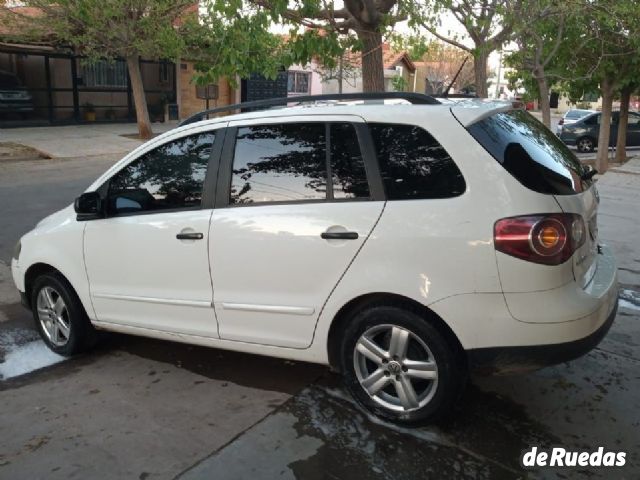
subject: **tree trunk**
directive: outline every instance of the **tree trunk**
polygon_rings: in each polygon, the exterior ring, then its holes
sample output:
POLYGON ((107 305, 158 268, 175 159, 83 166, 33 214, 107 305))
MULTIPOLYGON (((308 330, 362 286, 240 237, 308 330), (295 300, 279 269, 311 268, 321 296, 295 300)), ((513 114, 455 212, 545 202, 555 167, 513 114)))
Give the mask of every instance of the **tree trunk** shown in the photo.
POLYGON ((614 86, 614 81, 607 78, 601 81, 602 106, 600 126, 598 141, 598 145, 596 161, 596 168, 600 173, 604 173, 608 168, 608 152, 610 140, 610 135, 614 86))
POLYGON ((140 138, 144 139, 148 139, 153 136, 142 79, 138 56, 130 56, 126 58, 136 112, 136 115, 140 138))
POLYGON ((618 163, 622 163, 626 161, 627 130, 629 113, 629 105, 631 96, 632 88, 631 86, 626 86, 621 89, 620 111, 619 116, 615 162, 618 163))
POLYGON ((474 57, 474 71, 476 95, 481 98, 487 98, 488 96, 487 75, 488 53, 481 49, 479 49, 474 57))
POLYGON ((382 92, 385 90, 384 85, 384 71, 382 47, 382 35, 374 29, 371 31, 358 31, 358 37, 362 44, 362 53, 361 55, 362 63, 363 92, 382 92))
POLYGON ((549 89, 546 77, 544 76, 544 72, 537 71, 536 81, 538 86, 539 92, 539 105, 542 115, 543 122, 546 127, 550 129, 551 127, 550 106, 549 89))

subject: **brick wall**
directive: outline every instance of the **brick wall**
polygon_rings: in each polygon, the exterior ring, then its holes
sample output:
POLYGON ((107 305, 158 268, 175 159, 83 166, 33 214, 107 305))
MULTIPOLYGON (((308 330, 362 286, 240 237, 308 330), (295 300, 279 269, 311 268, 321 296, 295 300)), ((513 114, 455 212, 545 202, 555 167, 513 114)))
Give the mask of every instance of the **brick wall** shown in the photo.
MULTIPOLYGON (((177 93, 180 117, 183 119, 201 111, 206 108, 206 101, 196 97, 196 85, 192 81, 194 71, 193 62, 181 61, 178 64, 178 84, 177 93)), ((218 80, 219 96, 218 101, 210 100, 209 105, 211 109, 217 106, 223 106, 235 103, 236 91, 231 87, 226 79, 222 78, 218 80)))

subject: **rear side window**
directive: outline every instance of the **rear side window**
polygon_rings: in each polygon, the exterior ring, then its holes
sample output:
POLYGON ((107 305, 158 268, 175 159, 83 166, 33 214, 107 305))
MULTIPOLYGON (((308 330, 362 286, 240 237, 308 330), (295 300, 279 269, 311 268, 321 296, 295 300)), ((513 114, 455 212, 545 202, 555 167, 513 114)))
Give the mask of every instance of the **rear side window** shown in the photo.
POLYGON ((355 128, 351 123, 337 123, 309 122, 241 127, 237 131, 232 173, 229 203, 233 205, 275 202, 290 202, 328 200, 369 199, 369 190, 363 158, 361 153, 355 128))
POLYGON ((344 199, 369 198, 369 188, 366 175, 364 160, 361 153, 355 128, 353 124, 345 123, 332 123, 330 127, 330 145, 331 157, 330 166, 332 174, 333 195, 334 199, 344 199))
POLYGON ((375 147, 387 198, 391 200, 447 198, 461 195, 465 190, 465 181, 459 169, 446 151, 431 135, 422 128, 410 125, 373 123, 369 124, 375 147))
POLYGON ((472 125, 468 129, 472 136, 515 178, 524 186, 536 192, 546 194, 569 195, 583 191, 590 183, 582 180, 581 176, 585 170, 575 156, 563 142, 540 122, 523 110, 497 113, 472 125))

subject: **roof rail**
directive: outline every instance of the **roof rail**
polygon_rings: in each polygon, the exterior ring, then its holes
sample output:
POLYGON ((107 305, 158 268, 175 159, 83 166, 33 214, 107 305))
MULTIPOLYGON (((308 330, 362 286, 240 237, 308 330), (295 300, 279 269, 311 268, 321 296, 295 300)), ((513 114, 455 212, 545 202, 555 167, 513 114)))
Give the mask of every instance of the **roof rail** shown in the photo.
POLYGON ((298 96, 292 97, 284 97, 253 101, 229 105, 206 110, 197 113, 180 122, 179 126, 190 124, 204 119, 204 117, 213 114, 248 108, 263 108, 286 105, 290 103, 325 101, 356 100, 373 100, 400 99, 408 101, 413 104, 441 104, 438 100, 431 96, 419 93, 403 92, 377 92, 369 93, 358 92, 354 93, 332 94, 298 96))
POLYGON ((464 98, 469 98, 478 99, 479 97, 475 94, 456 93, 454 94, 445 94, 447 95, 442 94, 434 95, 434 98, 445 98, 449 99, 464 98))

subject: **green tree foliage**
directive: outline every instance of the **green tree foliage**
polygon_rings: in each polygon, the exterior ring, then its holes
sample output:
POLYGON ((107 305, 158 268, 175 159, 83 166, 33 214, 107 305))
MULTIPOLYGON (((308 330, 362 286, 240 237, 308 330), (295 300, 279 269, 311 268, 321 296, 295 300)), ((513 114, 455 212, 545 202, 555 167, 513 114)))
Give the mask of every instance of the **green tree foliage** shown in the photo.
POLYGON ((521 15, 521 0, 432 0, 420 1, 416 0, 411 9, 414 15, 408 19, 410 26, 423 28, 439 39, 472 54, 474 60, 475 86, 477 95, 481 97, 487 97, 488 93, 488 58, 490 54, 511 39, 514 28, 514 19, 521 15), (442 28, 442 15, 451 14, 464 29, 474 46, 468 45, 453 32, 444 32, 442 28))
MULTIPOLYGON (((413 2, 402 0, 379 0, 375 1, 357 0, 344 0, 342 8, 336 7, 335 3, 322 0, 247 0, 248 3, 268 13, 274 22, 290 26, 291 44, 291 53, 295 59, 308 59, 313 55, 318 55, 321 61, 333 67, 341 52, 348 48, 353 48, 361 51, 363 90, 370 92, 384 90, 382 43, 383 36, 389 33, 397 22, 407 19, 414 9, 413 2), (300 32, 300 26, 305 30, 300 32)), ((243 5, 242 0, 232 0, 230 9, 238 9, 243 5)))
POLYGON ((27 28, 24 32, 26 36, 39 39, 48 38, 59 44, 73 46, 78 53, 86 56, 87 60, 124 58, 127 64, 135 104, 139 133, 142 138, 150 138, 152 133, 139 64, 139 57, 154 58, 176 58, 185 45, 174 24, 194 2, 187 0, 23 0, 22 4, 39 10, 43 14, 33 17, 22 17, 16 14, 7 16, 10 21, 27 28))

